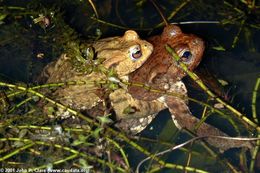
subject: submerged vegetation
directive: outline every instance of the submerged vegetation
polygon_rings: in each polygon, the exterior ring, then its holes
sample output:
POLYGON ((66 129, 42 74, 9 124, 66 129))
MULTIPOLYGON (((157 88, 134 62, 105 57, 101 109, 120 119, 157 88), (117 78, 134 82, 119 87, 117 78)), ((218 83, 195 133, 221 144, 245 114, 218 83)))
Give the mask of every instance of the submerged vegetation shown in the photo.
MULTIPOLYGON (((217 119, 216 127, 227 126, 222 129, 234 136, 249 136, 242 139, 252 142, 253 147, 250 151, 243 149, 236 149, 222 153, 203 142, 203 138, 196 138, 191 134, 175 129, 171 120, 162 124, 154 123, 149 129, 164 126, 160 133, 153 131, 146 130, 139 136, 131 136, 113 128, 112 115, 101 116, 93 119, 65 105, 61 104, 50 95, 56 88, 71 85, 88 85, 87 81, 71 81, 48 84, 37 83, 37 79, 44 66, 56 59, 63 53, 88 61, 89 65, 78 63, 80 69, 89 73, 96 71, 104 72, 103 68, 96 63, 94 53, 85 50, 84 43, 88 40, 95 40, 113 35, 121 35, 127 29, 137 29, 144 39, 150 34, 156 34, 163 27, 162 20, 150 1, 144 0, 127 1, 125 4, 118 0, 94 1, 90 0, 86 1, 77 0, 73 1, 37 1, 21 2, 16 0, 10 1, 2 0, 0 4, 0 54, 1 58, 0 67, 0 171, 8 168, 11 172, 22 168, 24 172, 35 170, 67 169, 71 172, 155 172, 160 171, 165 172, 174 170, 174 172, 233 172, 256 172, 260 170, 259 147, 260 143, 259 110, 260 71, 259 64, 259 50, 260 8, 260 3, 256 1, 245 0, 225 1, 221 4, 217 1, 210 4, 201 0, 191 1, 187 0, 178 2, 158 1, 157 5, 163 10, 168 21, 176 23, 191 23, 192 29, 183 24, 184 29, 194 32, 208 40, 207 55, 234 50, 240 53, 242 47, 244 52, 258 53, 258 57, 253 62, 258 69, 253 86, 247 99, 251 102, 243 106, 235 96, 235 91, 226 97, 216 94, 219 89, 199 80, 196 74, 186 69, 185 65, 180 64, 192 79, 197 82, 201 89, 194 89, 199 94, 188 98, 190 102, 196 103, 195 108, 200 107, 194 114, 201 115, 201 124, 211 116, 217 119), (47 117, 42 108, 42 103, 50 103, 54 106, 47 111, 52 112, 59 108, 67 111, 74 116, 68 119, 47 117), (199 27, 200 23, 210 23, 208 28, 199 27), (219 31, 215 29, 216 23, 220 26, 219 31), (226 34, 225 30, 233 32, 226 34)), ((102 86, 110 90, 119 88, 117 80, 105 80, 100 82, 102 86)), ((222 88, 231 87, 227 80, 213 78, 222 88)), ((148 86, 127 83, 123 85, 134 85, 151 90, 148 86)), ((113 71, 106 71, 105 75, 114 75, 113 71)), ((166 49, 174 55, 170 47, 166 49)), ((171 96, 175 93, 165 93, 171 96)), ((161 92, 159 89, 152 92, 161 92)))

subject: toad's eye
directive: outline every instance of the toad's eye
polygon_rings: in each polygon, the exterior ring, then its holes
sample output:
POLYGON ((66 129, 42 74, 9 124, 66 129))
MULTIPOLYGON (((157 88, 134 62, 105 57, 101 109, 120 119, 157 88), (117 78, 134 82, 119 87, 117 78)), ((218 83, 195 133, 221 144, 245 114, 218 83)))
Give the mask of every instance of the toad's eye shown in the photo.
POLYGON ((180 60, 179 61, 183 63, 188 64, 192 63, 194 58, 192 53, 188 46, 189 45, 183 44, 179 44, 175 47, 174 48, 176 52, 180 58, 180 60))
POLYGON ((136 60, 140 58, 141 56, 142 58, 142 53, 141 49, 139 45, 136 45, 130 48, 130 53, 129 51, 130 55, 130 58, 135 61, 136 60))
POLYGON ((186 50, 182 53, 181 57, 180 57, 182 62, 185 63, 190 63, 190 62, 192 58, 192 53, 190 51, 186 50))

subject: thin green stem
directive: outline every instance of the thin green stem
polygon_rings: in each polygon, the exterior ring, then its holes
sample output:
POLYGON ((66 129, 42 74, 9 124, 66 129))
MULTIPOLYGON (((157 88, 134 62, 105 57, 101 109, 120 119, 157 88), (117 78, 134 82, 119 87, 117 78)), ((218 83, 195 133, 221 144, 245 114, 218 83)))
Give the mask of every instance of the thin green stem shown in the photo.
MULTIPOLYGON (((0 138, 0 141, 21 141, 25 143, 31 142, 30 143, 39 145, 52 146, 59 149, 62 149, 69 152, 73 153, 75 155, 79 155, 87 159, 92 161, 96 161, 100 163, 101 164, 107 165, 107 166, 119 171, 120 172, 125 172, 125 170, 117 165, 114 165, 110 163, 100 159, 92 156, 90 155, 85 154, 84 152, 80 152, 69 147, 65 147, 61 145, 57 144, 52 144, 41 141, 33 141, 29 139, 15 138, 0 138)), ((64 162, 59 162, 62 163, 64 162)))
POLYGON ((31 148, 34 144, 32 140, 30 143, 25 145, 22 147, 15 150, 0 158, 0 162, 5 160, 17 154, 26 149, 31 148))
POLYGON ((20 107, 33 99, 32 97, 29 97, 27 98, 14 106, 13 108, 8 111, 8 113, 11 113, 16 109, 20 107))
MULTIPOLYGON (((77 158, 79 155, 78 153, 71 155, 63 159, 61 159, 50 164, 55 165, 61 164, 67 161, 77 158)), ((48 165, 43 165, 35 168, 31 168, 34 170, 38 170, 43 169, 48 167, 50 165, 46 164, 48 165)))
POLYGON ((258 120, 256 106, 256 101, 258 92, 257 92, 260 87, 260 77, 258 78, 257 78, 255 86, 253 91, 252 98, 252 106, 251 104, 252 110, 252 115, 255 122, 258 123, 258 120))
POLYGON ((110 139, 111 138, 106 137, 107 140, 108 138, 108 141, 112 143, 116 148, 118 148, 123 158, 128 169, 130 170, 130 165, 128 161, 127 157, 124 151, 120 145, 116 142, 115 141, 110 139))
MULTIPOLYGON (((79 117, 80 118, 91 124, 96 126, 100 126, 100 124, 92 119, 88 117, 87 117, 80 113, 68 107, 67 107, 60 103, 56 102, 53 100, 40 93, 35 91, 30 88, 22 87, 24 86, 19 86, 2 82, 0 82, 0 86, 1 86, 18 89, 19 90, 25 91, 37 96, 49 102, 66 111, 67 111, 72 114, 79 117)), ((156 157, 147 150, 137 144, 129 139, 127 136, 122 133, 120 133, 113 129, 109 127, 106 127, 106 132, 118 137, 118 138, 123 140, 134 147, 136 149, 140 151, 144 154, 148 156, 153 157, 159 164, 164 165, 165 165, 165 162, 162 160, 156 157)))

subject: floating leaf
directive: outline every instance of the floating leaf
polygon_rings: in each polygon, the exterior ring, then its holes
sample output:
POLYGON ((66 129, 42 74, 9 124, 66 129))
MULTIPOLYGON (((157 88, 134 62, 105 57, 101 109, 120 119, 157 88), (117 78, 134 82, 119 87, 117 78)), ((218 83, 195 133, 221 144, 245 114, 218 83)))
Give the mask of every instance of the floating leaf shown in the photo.
POLYGON ((55 113, 55 111, 54 107, 48 107, 48 109, 47 110, 49 115, 51 115, 55 113))
POLYGON ((99 138, 100 137, 99 134, 103 129, 104 128, 99 127, 97 128, 93 131, 92 136, 95 138, 99 138))
POLYGON ((4 20, 7 16, 7 14, 0 14, 0 21, 4 20))
POLYGON ((108 87, 109 89, 114 90, 118 89, 119 88, 118 84, 114 83, 110 83, 108 87))
POLYGON ((28 130, 29 129, 22 129, 19 134, 19 138, 22 138, 27 134, 28 130))
POLYGON ((41 99, 39 97, 34 95, 33 97, 32 95, 32 99, 36 102, 37 102, 41 99))
POLYGON ((80 140, 76 140, 72 142, 74 143, 70 144, 73 146, 77 146, 83 143, 84 142, 80 140))
POLYGON ((93 146, 94 144, 87 141, 87 140, 90 136, 91 135, 84 136, 86 135, 79 135, 79 138, 77 140, 73 141, 72 146, 77 146, 81 144, 83 144, 87 146, 93 146))
POLYGON ((108 72, 107 76, 112 77, 110 76, 115 76, 117 74, 115 69, 113 68, 111 68, 108 72))
POLYGON ((86 160, 81 158, 79 159, 79 163, 82 169, 83 168, 86 172, 91 172, 88 170, 94 167, 92 166, 90 166, 86 160))
POLYGON ((100 122, 102 125, 112 123, 113 122, 109 117, 110 114, 106 116, 98 116, 97 118, 100 122))
POLYGON ((25 145, 22 141, 15 141, 12 146, 16 148, 17 148, 21 147, 25 145))
POLYGON ((88 137, 88 136, 83 135, 79 135, 79 140, 84 142, 88 137))

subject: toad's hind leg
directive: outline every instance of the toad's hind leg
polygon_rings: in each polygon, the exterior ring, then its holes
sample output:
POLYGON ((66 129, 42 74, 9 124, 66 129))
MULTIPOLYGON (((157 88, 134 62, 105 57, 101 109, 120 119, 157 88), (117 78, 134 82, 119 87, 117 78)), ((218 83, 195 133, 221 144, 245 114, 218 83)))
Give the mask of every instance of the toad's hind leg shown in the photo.
POLYGON ((121 129, 127 132, 134 134, 141 132, 153 119, 159 111, 165 109, 165 105, 162 103, 156 100, 150 101, 145 101, 136 99, 131 96, 126 90, 122 89, 117 89, 116 91, 112 92, 109 96, 111 103, 111 104, 116 115, 116 119, 117 121, 116 126, 121 129))
MULTIPOLYGON (((228 135, 227 134, 212 126, 206 123, 202 123, 196 130, 195 128, 198 123, 200 123, 200 120, 192 115, 186 103, 186 101, 179 98, 171 97, 168 96, 166 99, 166 103, 172 115, 172 118, 176 126, 180 129, 182 129, 182 128, 195 133, 198 136, 221 136, 228 137, 228 135)), ((222 151, 223 151, 227 150, 231 148, 238 148, 243 147, 252 148, 252 146, 249 142, 236 140, 226 139, 214 138, 210 137, 205 140, 209 143, 222 151)))

